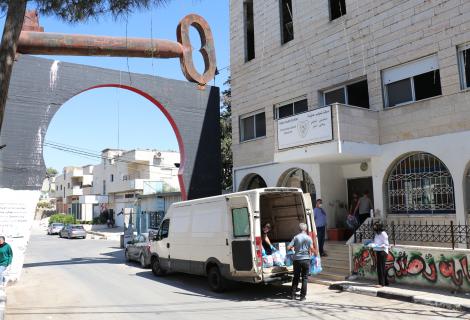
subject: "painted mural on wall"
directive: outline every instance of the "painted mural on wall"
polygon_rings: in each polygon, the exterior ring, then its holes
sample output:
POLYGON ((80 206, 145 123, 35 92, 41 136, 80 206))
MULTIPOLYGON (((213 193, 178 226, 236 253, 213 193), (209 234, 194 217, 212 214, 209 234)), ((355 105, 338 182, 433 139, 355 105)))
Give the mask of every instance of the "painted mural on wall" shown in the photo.
MULTIPOLYGON (((461 290, 466 291, 470 291, 470 270, 469 266, 470 250, 464 249, 459 249, 453 250, 438 248, 426 248, 407 246, 396 246, 391 249, 387 257, 386 266, 387 275, 390 282, 397 282, 411 284, 432 285, 438 287, 461 290)), ((352 264, 353 272, 362 277, 375 280, 377 278, 376 265, 376 257, 373 250, 362 245, 353 245, 353 251, 352 264)))

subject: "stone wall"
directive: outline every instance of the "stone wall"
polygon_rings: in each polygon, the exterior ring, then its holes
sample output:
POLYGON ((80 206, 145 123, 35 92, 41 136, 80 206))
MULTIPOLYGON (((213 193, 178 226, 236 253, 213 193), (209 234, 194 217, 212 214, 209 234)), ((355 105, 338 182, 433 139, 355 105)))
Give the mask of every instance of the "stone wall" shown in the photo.
MULTIPOLYGON (((166 117, 173 129, 179 145, 180 153, 182 157, 178 175, 183 198, 192 199, 220 194, 221 187, 220 160, 219 91, 217 87, 198 88, 197 84, 141 74, 132 74, 123 77, 120 71, 55 61, 26 55, 18 56, 13 69, 0 139, 0 144, 7 144, 0 152, 0 186, 20 190, 40 190, 46 170, 43 158, 43 144, 48 127, 55 114, 64 103, 84 91, 102 87, 119 87, 139 94, 153 103, 166 117)), ((143 128, 136 123, 132 125, 133 130, 144 130, 158 137, 158 126, 151 128, 143 128)), ((86 117, 91 115, 84 115, 82 121, 86 122, 86 117)))
POLYGON ((371 109, 380 111, 380 144, 470 129, 470 115, 468 108, 469 93, 460 89, 457 54, 457 46, 470 42, 470 2, 459 0, 411 0, 401 1, 379 0, 346 0, 347 14, 330 22, 328 0, 297 0, 292 2, 294 33, 294 40, 281 45, 279 0, 254 1, 255 59, 245 62, 245 44, 242 0, 230 0, 231 55, 234 168, 273 161, 275 142, 275 122, 273 118, 273 106, 287 100, 306 95, 311 109, 322 105, 321 91, 350 81, 367 78, 371 109), (442 90, 443 96, 384 111, 381 70, 436 53, 439 61, 442 90), (254 142, 239 143, 239 116, 261 109, 266 112, 267 136, 254 142))
MULTIPOLYGON (((430 287, 470 292, 470 268, 469 264, 470 254, 470 249, 433 248, 431 247, 398 245, 392 247, 387 258, 386 267, 387 275, 390 283, 398 283, 412 285, 426 286, 430 287)), ((373 250, 367 248, 361 244, 351 244, 352 249, 351 264, 352 269, 351 272, 356 273, 361 278, 377 281, 376 258, 373 250)))

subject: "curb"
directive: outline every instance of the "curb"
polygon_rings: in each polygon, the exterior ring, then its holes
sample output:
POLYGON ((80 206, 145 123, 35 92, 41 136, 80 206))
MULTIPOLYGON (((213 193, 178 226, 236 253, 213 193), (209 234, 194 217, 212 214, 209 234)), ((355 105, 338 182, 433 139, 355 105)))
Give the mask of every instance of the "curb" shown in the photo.
POLYGON ((4 320, 4 316, 6 305, 7 298, 6 294, 4 290, 0 289, 0 320, 4 320))
POLYGON ((107 236, 105 234, 94 231, 86 231, 88 235, 89 234, 99 236, 106 240, 107 238, 107 236))
POLYGON ((329 287, 330 290, 334 290, 355 293, 372 296, 412 303, 442 308, 452 310, 466 312, 470 312, 470 300, 468 305, 464 305, 457 303, 437 301, 436 299, 403 293, 391 292, 377 290, 376 288, 356 286, 354 285, 342 283, 332 283, 329 287))

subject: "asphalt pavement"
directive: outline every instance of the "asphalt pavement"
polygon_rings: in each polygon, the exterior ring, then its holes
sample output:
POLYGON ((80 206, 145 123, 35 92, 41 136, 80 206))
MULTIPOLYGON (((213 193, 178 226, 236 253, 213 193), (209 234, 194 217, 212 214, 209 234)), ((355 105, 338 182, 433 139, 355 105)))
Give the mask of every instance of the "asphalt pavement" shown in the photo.
POLYGON ((57 236, 48 236, 41 230, 33 233, 28 249, 22 277, 18 283, 7 289, 6 320, 31 319, 163 319, 167 320, 202 319, 287 319, 291 318, 330 319, 414 319, 470 319, 469 315, 462 312, 375 297, 370 297, 353 293, 329 290, 327 286, 316 284, 309 284, 307 302, 287 300, 288 286, 241 285, 234 288, 229 292, 221 294, 214 293, 209 290, 205 278, 181 274, 175 274, 160 278, 154 277, 150 270, 140 268, 138 263, 127 263, 117 241, 92 239, 80 240, 61 239, 57 236))

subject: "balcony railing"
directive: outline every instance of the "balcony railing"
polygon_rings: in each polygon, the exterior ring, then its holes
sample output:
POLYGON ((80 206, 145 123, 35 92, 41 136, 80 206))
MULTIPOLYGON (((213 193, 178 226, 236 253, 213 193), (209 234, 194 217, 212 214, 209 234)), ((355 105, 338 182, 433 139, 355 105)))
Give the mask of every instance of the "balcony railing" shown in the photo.
POLYGON ((281 152, 286 149, 300 147, 333 141, 338 142, 353 142, 373 144, 379 144, 379 112, 363 108, 335 103, 328 106, 315 109, 307 112, 277 120, 277 149, 281 152))
POLYGON ((375 144, 379 144, 379 138, 380 134, 379 129, 379 112, 372 110, 359 107, 351 106, 336 103, 331 106, 332 110, 333 132, 334 140, 335 140, 375 144))

